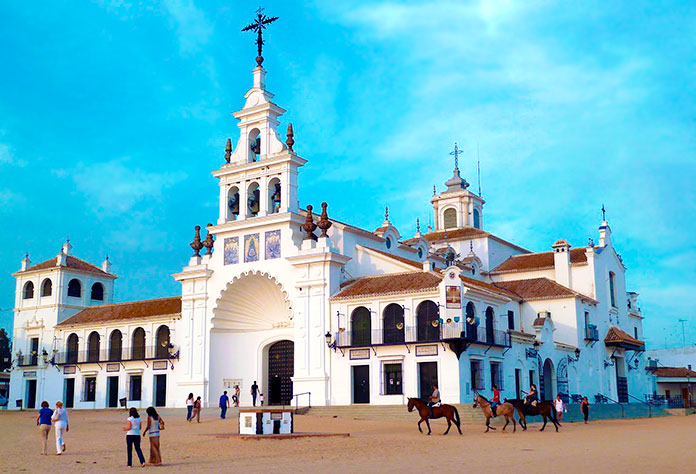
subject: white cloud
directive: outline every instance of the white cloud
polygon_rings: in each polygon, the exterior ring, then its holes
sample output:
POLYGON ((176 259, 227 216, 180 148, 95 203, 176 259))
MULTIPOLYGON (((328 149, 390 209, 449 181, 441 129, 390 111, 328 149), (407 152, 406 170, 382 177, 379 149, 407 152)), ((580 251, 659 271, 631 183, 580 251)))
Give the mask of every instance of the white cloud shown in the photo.
POLYGON ((5 209, 10 207, 20 205, 25 203, 26 201, 25 197, 14 192, 8 189, 0 189, 0 212, 5 209))
POLYGON ((208 43, 209 39, 213 32, 213 26, 201 9, 197 8, 192 0, 166 0, 162 3, 166 11, 171 17, 175 24, 179 43, 182 54, 190 54, 199 51, 202 47, 208 43))
POLYGON ((164 191, 186 178, 186 174, 182 172, 149 172, 129 165, 129 160, 125 159, 96 163, 89 165, 80 165, 73 173, 73 177, 77 190, 83 193, 88 199, 87 207, 105 215, 117 215, 129 212, 139 203, 153 203, 161 200, 164 191))

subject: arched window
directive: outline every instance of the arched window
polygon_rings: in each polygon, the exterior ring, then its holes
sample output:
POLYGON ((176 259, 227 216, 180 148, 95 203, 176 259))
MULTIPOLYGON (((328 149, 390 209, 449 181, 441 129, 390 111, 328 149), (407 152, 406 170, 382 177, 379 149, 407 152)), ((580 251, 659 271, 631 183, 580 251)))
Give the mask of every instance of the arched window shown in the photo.
POLYGON ((120 361, 122 358, 122 335, 121 331, 117 329, 111 332, 110 338, 109 349, 109 361, 120 361))
POLYGON ((609 287, 611 306, 613 307, 617 307, 616 303, 615 286, 616 286, 615 279, 615 273, 613 272, 609 272, 609 287))
POLYGON ((392 241, 390 237, 387 237, 385 240, 385 245, 387 249, 390 249, 392 245, 392 241))
POLYGON ((68 296, 73 297, 81 297, 81 284, 79 280, 77 279, 71 279, 68 285, 68 296))
POLYGON ((99 334, 94 330, 88 337, 88 345, 87 362, 98 362, 100 359, 100 338, 99 334))
POLYGON ((249 185, 247 195, 247 212, 249 217, 254 217, 258 216, 260 209, 260 192, 258 183, 254 182, 249 185))
POLYGON ((494 324, 495 314, 493 308, 489 306, 486 310, 485 314, 486 322, 486 341, 490 344, 495 344, 494 324))
POLYGON ((236 186, 232 186, 228 192, 228 220, 237 220, 239 215, 240 209, 240 199, 239 188, 236 186))
POLYGON ((249 162, 254 162, 259 161, 261 153, 261 144, 260 133, 258 129, 253 129, 249 134, 249 162))
POLYGON ((478 324, 476 320, 476 310, 474 305, 472 302, 468 302, 466 306, 466 334, 468 339, 475 341, 477 340, 477 330, 478 324))
POLYGON ((23 299, 32 299, 34 296, 34 286, 33 282, 29 281, 24 285, 23 292, 23 299))
POLYGON ((457 228, 457 214, 455 208, 448 208, 443 212, 444 228, 446 229, 453 228, 457 228))
POLYGON ((92 285, 91 292, 91 300, 103 301, 104 299, 104 287, 101 283, 97 282, 92 285))
POLYGON ((274 178, 269 181, 268 186, 268 197, 267 202, 268 208, 267 212, 270 214, 277 213, 280 211, 281 203, 281 184, 279 178, 274 178))
POLYGON ((473 211, 473 224, 474 228, 479 229, 480 229, 480 214, 479 210, 475 208, 473 211))
POLYGON ((43 297, 52 295, 52 280, 48 278, 45 278, 43 282, 41 288, 41 296, 43 297))
POLYGON ((159 327, 156 333, 156 349, 155 347, 156 358, 169 358, 170 332, 169 328, 165 325, 159 327))
POLYGON ((424 253, 422 248, 418 248, 418 256, 419 258, 423 258, 423 255, 424 253))
POLYGON ((404 311, 401 305, 392 303, 385 308, 383 312, 383 341, 386 344, 401 343, 405 342, 404 319, 404 311))
POLYGON ((371 314, 369 309, 361 306, 352 311, 351 318, 351 345, 371 345, 371 314))
POLYGON ((146 337, 144 329, 139 327, 134 330, 132 337, 131 350, 131 360, 141 360, 145 359, 145 347, 146 337))
POLYGON ((416 311, 417 317, 417 341, 435 341, 439 340, 440 333, 439 324, 439 308, 433 301, 427 300, 419 304, 416 311))
POLYGON ((69 335, 67 340, 66 355, 66 363, 70 364, 74 364, 78 362, 79 339, 77 334, 73 333, 69 335))

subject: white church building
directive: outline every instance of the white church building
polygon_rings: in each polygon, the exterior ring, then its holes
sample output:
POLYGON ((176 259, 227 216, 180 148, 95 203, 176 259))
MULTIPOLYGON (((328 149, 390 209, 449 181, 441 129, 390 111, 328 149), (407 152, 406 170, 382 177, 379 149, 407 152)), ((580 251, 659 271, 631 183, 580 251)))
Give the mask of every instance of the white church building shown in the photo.
POLYGON ((631 396, 643 399, 653 385, 645 368, 642 318, 636 295, 625 290, 625 267, 615 248, 609 223, 601 222, 596 242, 576 247, 550 236, 546 250, 536 253, 487 232, 483 198, 470 190, 456 163, 451 178, 431 196, 435 228, 403 237, 386 215, 371 231, 329 218, 326 205, 319 202, 301 209, 298 200, 301 168, 308 162, 295 152, 292 125, 288 126, 285 142, 278 135, 283 111, 266 88, 264 68, 257 66, 243 108, 236 113, 240 136, 234 149, 229 139, 224 162, 213 174, 219 180, 219 214, 203 240, 197 227, 191 260, 173 277, 181 284, 181 293, 165 299, 113 303, 114 276, 107 258, 99 267, 76 257, 68 241, 56 256, 35 265, 26 256, 16 274, 13 361, 9 396, 26 408, 35 408, 43 400, 62 400, 71 408, 183 406, 188 392, 201 396, 207 405, 215 405, 222 391, 240 385, 242 405, 251 405, 250 387, 256 380, 270 405, 289 404, 311 392, 311 405, 404 404, 407 397, 426 397, 438 383, 445 403, 469 403, 474 389, 488 395, 494 382, 506 398, 518 398, 535 382, 543 398, 604 395, 619 402, 629 402, 631 396))

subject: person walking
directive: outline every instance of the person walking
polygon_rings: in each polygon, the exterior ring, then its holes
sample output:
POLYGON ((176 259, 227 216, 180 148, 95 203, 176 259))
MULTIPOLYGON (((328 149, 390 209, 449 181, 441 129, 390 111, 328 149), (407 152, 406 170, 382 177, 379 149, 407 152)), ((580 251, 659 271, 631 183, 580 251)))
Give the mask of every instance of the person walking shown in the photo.
POLYGON ((164 429, 164 422, 160 415, 156 412, 155 408, 151 406, 146 409, 146 412, 148 416, 147 425, 145 429, 142 433, 143 438, 149 431, 150 451, 149 461, 145 465, 160 466, 162 463, 160 445, 160 429, 164 429))
POLYGON ((581 410, 583 414, 584 422, 586 424, 587 424, 589 416, 589 402, 587 398, 588 397, 583 397, 581 404, 581 410))
POLYGON ((134 406, 129 409, 129 415, 126 426, 121 429, 126 432, 127 454, 127 466, 132 468, 132 451, 134 447, 142 467, 145 465, 145 460, 140 446, 141 426, 141 420, 137 410, 134 406))
POLYGON ((194 397, 193 393, 189 393, 187 400, 186 399, 187 415, 186 420, 188 421, 190 420, 192 416, 192 412, 194 404, 194 397))
POLYGON ((63 403, 60 401, 56 401, 56 408, 51 418, 54 422, 56 441, 56 455, 61 455, 66 449, 66 445, 63 437, 69 430, 69 421, 67 412, 63 407, 63 403))
POLYGON ((219 403, 219 407, 221 411, 220 415, 221 419, 225 419, 227 410, 228 409, 230 405, 229 398, 227 394, 227 391, 224 391, 223 395, 220 396, 219 403))
POLYGON ((195 417, 197 421, 199 424, 200 422, 200 415, 202 407, 201 397, 199 395, 194 402, 193 408, 192 415, 188 422, 191 422, 195 417))
POLYGON ((235 399, 234 399, 236 408, 237 407, 239 407, 240 402, 239 398, 240 392, 240 388, 238 384, 236 385, 235 386, 235 399))
POLYGON ((251 387, 251 391, 252 401, 253 406, 256 406, 256 402, 259 389, 259 388, 256 381, 254 381, 251 387))
POLYGON ((47 443, 49 434, 52 424, 52 420, 53 410, 50 409, 47 401, 43 401, 41 404, 41 409, 39 410, 36 422, 40 432, 42 443, 42 455, 47 455, 47 443))
POLYGON ((567 407, 561 398, 561 394, 558 394, 556 399, 554 403, 555 409, 557 413, 558 423, 562 422, 563 412, 567 411, 567 407))

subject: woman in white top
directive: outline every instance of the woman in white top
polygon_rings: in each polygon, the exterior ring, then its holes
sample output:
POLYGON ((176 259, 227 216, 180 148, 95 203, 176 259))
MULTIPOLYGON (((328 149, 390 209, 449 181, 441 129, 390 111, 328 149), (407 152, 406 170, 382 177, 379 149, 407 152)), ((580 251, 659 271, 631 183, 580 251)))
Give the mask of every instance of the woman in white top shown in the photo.
POLYGON ((132 450, 134 446, 142 467, 145 465, 145 459, 140 447, 141 421, 140 417, 136 408, 131 407, 129 411, 129 416, 127 420, 127 425, 122 429, 126 431, 127 453, 127 466, 132 468, 132 450))
POLYGON ((556 399, 554 405, 555 403, 555 407, 557 414, 558 422, 561 423, 563 414, 565 410, 567 410, 566 406, 561 398, 560 394, 558 394, 556 399))
POLYGON ((56 401, 56 409, 51 418, 54 423, 56 440, 56 455, 61 455, 66 449, 66 445, 63 438, 64 433, 69 432, 69 421, 67 412, 63 407, 63 403, 60 401, 56 401))
POLYGON ((192 412, 194 405, 194 397, 193 393, 189 393, 187 400, 186 399, 187 415, 186 420, 189 421, 192 417, 192 412))

